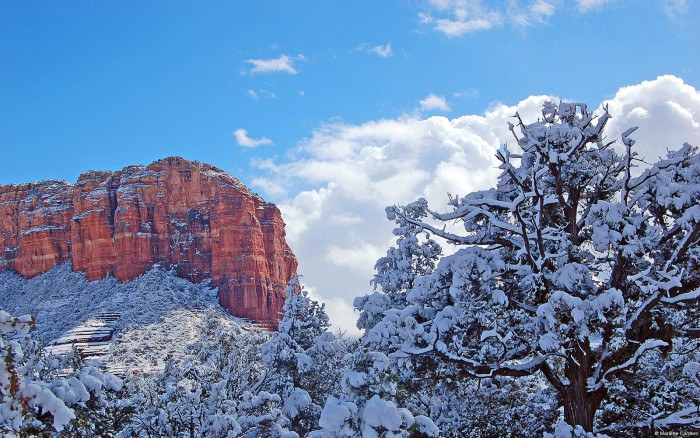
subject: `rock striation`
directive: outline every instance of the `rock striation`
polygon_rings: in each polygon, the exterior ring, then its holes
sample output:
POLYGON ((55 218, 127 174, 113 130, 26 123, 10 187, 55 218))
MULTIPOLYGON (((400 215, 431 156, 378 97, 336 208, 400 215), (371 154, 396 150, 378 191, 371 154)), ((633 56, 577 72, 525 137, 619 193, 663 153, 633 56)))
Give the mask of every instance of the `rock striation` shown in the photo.
POLYGON ((296 274, 297 260, 285 241, 285 225, 277 207, 249 191, 239 180, 210 165, 170 156, 146 166, 130 166, 115 172, 92 171, 82 174, 74 185, 61 181, 45 181, 25 184, 0 186, 0 270, 13 270, 27 279, 45 272, 57 263, 71 261, 74 271, 84 271, 88 280, 102 279, 110 274, 124 282, 141 275, 156 263, 174 268, 179 276, 197 283, 209 279, 219 288, 219 302, 234 315, 268 323, 275 323, 283 306, 285 284, 296 274))

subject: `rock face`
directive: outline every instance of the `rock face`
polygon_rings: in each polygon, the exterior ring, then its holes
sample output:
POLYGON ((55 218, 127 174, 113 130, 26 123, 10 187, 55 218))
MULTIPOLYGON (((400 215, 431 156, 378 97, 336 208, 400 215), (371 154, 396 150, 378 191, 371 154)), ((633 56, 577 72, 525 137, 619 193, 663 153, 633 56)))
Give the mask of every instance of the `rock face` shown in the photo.
POLYGON ((27 278, 46 272, 57 263, 72 261, 73 270, 86 272, 87 280, 103 279, 107 274, 126 282, 144 273, 156 262, 173 267, 181 277, 197 282, 209 279, 220 289, 219 302, 234 315, 269 323, 276 321, 284 301, 284 288, 289 279, 296 274, 297 260, 285 242, 284 223, 277 208, 249 191, 241 182, 220 170, 207 164, 171 157, 143 166, 130 166, 116 172, 87 172, 73 185, 60 181, 48 181, 0 187, 0 270, 10 269, 27 278))

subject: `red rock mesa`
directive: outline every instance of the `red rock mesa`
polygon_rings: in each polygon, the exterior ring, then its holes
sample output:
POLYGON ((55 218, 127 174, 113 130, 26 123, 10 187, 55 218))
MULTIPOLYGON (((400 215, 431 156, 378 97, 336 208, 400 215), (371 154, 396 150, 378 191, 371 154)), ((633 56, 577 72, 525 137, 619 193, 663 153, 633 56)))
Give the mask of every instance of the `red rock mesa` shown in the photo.
POLYGON ((179 276, 197 282, 209 279, 219 288, 219 302, 233 314, 267 323, 275 323, 284 301, 284 288, 289 279, 296 274, 297 260, 285 241, 285 225, 277 207, 249 191, 239 180, 210 165, 171 156, 146 166, 130 166, 115 172, 86 172, 73 186, 63 181, 46 181, 15 185, 0 185, 0 270, 13 270, 27 278, 46 272, 57 263, 71 261, 75 271, 85 271, 88 280, 96 280, 111 275, 123 282, 145 273, 155 262, 174 268, 179 276))

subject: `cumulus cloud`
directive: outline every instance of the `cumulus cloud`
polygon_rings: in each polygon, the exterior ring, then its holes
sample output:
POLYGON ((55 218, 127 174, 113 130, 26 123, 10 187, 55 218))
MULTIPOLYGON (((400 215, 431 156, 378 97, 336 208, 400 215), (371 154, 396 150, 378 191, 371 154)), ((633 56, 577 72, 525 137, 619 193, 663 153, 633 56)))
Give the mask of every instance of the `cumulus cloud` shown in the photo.
MULTIPOLYGON (((292 199, 285 201, 279 206, 283 212, 283 216, 286 223, 286 233, 287 241, 294 244, 301 243, 304 235, 310 230, 310 226, 320 220, 324 211, 324 203, 331 193, 334 184, 328 183, 329 188, 322 187, 315 189, 302 191, 292 199)), ((268 185, 257 185, 264 190, 268 185)), ((275 198, 275 193, 268 193, 275 198)), ((311 248, 309 245, 304 248, 311 248)), ((296 166, 286 166, 289 167, 298 167, 296 166)))
POLYGON ((252 181, 252 187, 261 189, 264 192, 272 196, 282 196, 287 194, 288 192, 284 185, 277 181, 265 178, 255 177, 252 181))
POLYGON ((268 145, 273 144, 271 140, 265 137, 259 138, 257 139, 249 137, 246 129, 238 128, 234 133, 235 138, 240 146, 249 148, 253 148, 264 145, 268 145))
POLYGON ((425 111, 441 111, 446 112, 450 111, 450 107, 443 96, 431 94, 419 101, 420 110, 425 111))
MULTIPOLYGON (((250 59, 243 61, 254 66, 248 71, 252 74, 275 73, 280 73, 297 74, 298 72, 294 66, 294 59, 286 55, 281 55, 280 57, 268 59, 250 59)), ((296 58, 305 59, 301 54, 296 58)))
MULTIPOLYGON (((291 196, 269 194, 278 204, 286 221, 288 242, 299 259, 302 281, 325 303, 334 326, 357 331, 353 327, 357 317, 351 306, 354 297, 371 292, 374 262, 394 243, 393 224, 385 218, 384 208, 389 205, 405 204, 424 196, 435 211, 447 211, 447 194, 460 195, 494 186, 498 170, 494 154, 501 143, 515 143, 507 125, 517 111, 526 123, 540 117, 544 100, 560 101, 559 96, 529 96, 517 104, 494 103, 481 114, 449 118, 438 116, 422 118, 418 115, 371 121, 360 124, 330 123, 319 127, 299 146, 294 160, 279 164, 268 160, 255 163, 268 180, 259 186, 263 191, 273 183, 289 188, 291 196), (289 187, 304 187, 297 193, 289 187)), ((665 153, 665 147, 678 148, 685 141, 700 145, 700 96, 697 90, 671 75, 621 89, 607 102, 612 116, 606 131, 612 141, 631 125, 639 125, 640 129, 634 134, 639 150, 651 160, 665 153)))
MULTIPOLYGON (((367 266, 373 266, 376 261, 381 257, 385 255, 387 248, 383 245, 379 246, 363 241, 358 241, 356 245, 347 246, 348 242, 344 242, 345 246, 330 245, 328 248, 328 255, 330 262, 339 267, 346 267, 356 272, 365 273, 367 266)), ((342 225, 351 225, 353 222, 341 222, 342 225)))
POLYGON ((676 76, 666 75, 639 84, 620 88, 613 98, 603 103, 608 106, 612 118, 605 129, 610 140, 617 140, 619 146, 621 133, 631 126, 640 126, 632 136, 636 141, 634 146, 639 154, 650 163, 665 155, 664 151, 678 149, 686 142, 700 147, 700 92, 676 76))
POLYGON ((525 101, 516 108, 498 104, 483 115, 471 115, 453 119, 437 116, 423 119, 414 115, 357 124, 331 123, 317 128, 309 139, 300 144, 297 154, 300 158, 287 163, 257 162, 257 167, 267 173, 266 182, 258 181, 257 185, 264 193, 270 182, 279 181, 280 186, 289 187, 295 184, 307 188, 290 197, 268 195, 277 201, 287 225, 287 239, 299 260, 303 284, 314 288, 325 302, 334 324, 345 329, 352 329, 357 316, 350 311, 353 298, 370 292, 374 263, 393 244, 392 223, 385 218, 384 208, 389 205, 407 203, 424 196, 436 210, 447 211, 447 193, 460 194, 492 186, 496 182, 497 166, 494 155, 501 140, 510 134, 506 124, 518 110, 534 119, 539 113, 530 114, 530 108, 538 110, 545 97, 535 97, 525 101))
POLYGON ((325 296, 317 291, 316 288, 304 285, 309 294, 312 299, 321 302, 325 304, 325 310, 329 317, 332 326, 330 330, 336 333, 340 332, 348 336, 355 337, 359 337, 363 333, 355 326, 356 322, 357 316, 352 305, 342 298, 325 296))

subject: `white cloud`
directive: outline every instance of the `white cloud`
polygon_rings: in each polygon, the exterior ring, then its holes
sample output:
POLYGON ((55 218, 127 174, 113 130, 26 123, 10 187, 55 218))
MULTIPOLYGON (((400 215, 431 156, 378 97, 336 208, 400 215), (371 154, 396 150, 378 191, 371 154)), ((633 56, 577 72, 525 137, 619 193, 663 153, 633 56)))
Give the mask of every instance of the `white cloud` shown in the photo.
POLYGON ((446 112, 450 111, 450 107, 443 96, 432 94, 423 99, 419 101, 420 110, 425 111, 441 111, 446 112))
POLYGON ((576 0, 577 7, 580 13, 587 13, 594 10, 599 9, 605 5, 616 0, 576 0))
POLYGON ((553 15, 556 9, 555 3, 551 1, 543 0, 538 0, 531 4, 529 9, 532 14, 539 16, 547 17, 553 15))
MULTIPOLYGON (((329 245, 327 255, 331 263, 339 267, 346 267, 356 272, 365 273, 368 266, 373 266, 378 259, 386 254, 387 247, 385 245, 377 246, 358 238, 355 242, 341 242, 346 246, 329 245)), ((352 225, 354 222, 341 222, 341 225, 352 225)))
POLYGON ((449 37, 456 37, 482 30, 487 30, 500 25, 503 23, 502 13, 484 6, 481 0, 430 0, 430 4, 441 13, 447 13, 448 17, 437 18, 428 13, 423 12, 418 15, 422 23, 433 26, 435 30, 443 33, 449 37))
POLYGON ((248 135, 247 130, 240 128, 233 133, 239 145, 243 147, 252 148, 264 145, 268 145, 273 144, 271 140, 265 137, 257 139, 251 138, 248 135))
POLYGON ((271 196, 282 196, 287 194, 288 192, 284 185, 277 181, 266 178, 258 177, 252 179, 252 187, 257 188, 261 190, 265 193, 271 196))
POLYGON ((350 213, 348 214, 335 214, 330 216, 330 220, 336 223, 343 225, 349 225, 363 223, 364 219, 360 216, 355 214, 350 213))
MULTIPOLYGON (((568 10, 581 14, 585 14, 602 9, 606 6, 616 2, 616 0, 577 0, 573 1, 555 0, 511 0, 498 2, 481 0, 427 0, 425 9, 418 14, 420 22, 449 37, 459 37, 482 31, 508 26, 519 28, 526 28, 531 26, 545 24, 556 14, 561 10, 568 10)), ((664 11, 673 20, 678 20, 689 11, 688 0, 660 0, 664 11)))
POLYGON ((640 126, 632 136, 636 142, 634 146, 639 154, 649 162, 654 162, 661 156, 665 156, 666 149, 678 149, 686 142, 700 147, 700 92, 676 76, 666 75, 639 84, 620 88, 612 99, 606 101, 612 118, 608 124, 606 130, 609 140, 616 140, 619 146, 621 133, 631 126, 640 126))
POLYGON ((689 8, 686 0, 663 0, 662 3, 663 9, 666 15, 673 20, 678 20, 682 16, 688 12, 689 8))
POLYGON ((335 333, 341 332, 350 337, 359 338, 362 334, 360 330, 356 328, 355 323, 359 314, 355 310, 352 305, 342 298, 325 296, 321 294, 313 287, 306 284, 302 275, 301 282, 302 286, 308 291, 310 297, 315 300, 325 304, 325 310, 329 317, 331 325, 331 331, 335 333))
POLYGON ((273 92, 269 90, 263 89, 256 90, 248 89, 246 95, 252 100, 256 102, 261 98, 276 99, 277 95, 273 92))
MULTIPOLYGON (((297 74, 298 72, 294 66, 294 59, 286 55, 279 56, 281 57, 269 59, 250 59, 243 61, 254 66, 250 69, 250 74, 273 73, 280 73, 297 74)), ((302 61, 306 59, 303 55, 299 55, 297 58, 301 59, 302 61)))
POLYGON ((252 162, 251 165, 259 169, 272 171, 275 172, 280 168, 278 166, 273 160, 269 159, 265 159, 263 160, 255 158, 252 162))
MULTIPOLYGON (((321 126, 295 151, 299 157, 283 164, 260 160, 256 165, 267 172, 268 179, 285 187, 303 186, 304 190, 294 196, 276 199, 286 221, 288 242, 299 259, 304 284, 318 292, 315 296, 327 303, 327 310, 336 327, 352 329, 358 314, 352 311, 353 298, 371 292, 374 262, 393 244, 392 223, 385 218, 384 208, 388 205, 405 204, 424 196, 434 210, 447 211, 447 194, 464 195, 472 191, 491 187, 495 184, 498 170, 494 154, 501 143, 515 143, 507 125, 518 111, 525 122, 541 118, 541 105, 546 100, 560 101, 557 96, 530 96, 515 105, 495 103, 480 115, 466 115, 451 119, 440 116, 424 118, 412 116, 372 121, 357 125, 336 122, 321 126)), ((621 88, 609 102, 612 117, 607 130, 609 139, 617 138, 629 125, 641 125, 634 136, 641 151, 651 159, 663 154, 666 147, 678 148, 685 141, 700 145, 700 93, 673 76, 664 76, 652 81, 621 88)))
MULTIPOLYGON (((309 188, 290 198, 277 200, 287 226, 287 239, 299 260, 304 283, 316 289, 328 305, 329 313, 335 325, 351 330, 358 315, 350 310, 354 297, 371 292, 374 262, 393 244, 392 223, 385 218, 384 208, 388 205, 408 203, 420 197, 427 197, 435 209, 446 209, 447 192, 464 194, 474 189, 485 188, 494 184, 497 171, 494 155, 499 142, 490 125, 500 126, 506 123, 500 112, 487 116, 467 116, 453 120, 443 117, 418 118, 412 117, 372 121, 357 125, 334 123, 319 127, 297 152, 302 158, 278 165, 264 160, 256 165, 268 171, 270 179, 280 178, 280 184, 290 188, 292 181, 309 188), (491 121, 492 116, 498 118, 498 122, 491 121)), ((501 110, 507 120, 516 110, 501 110)))
POLYGON ((393 49, 391 43, 388 43, 384 45, 378 45, 370 47, 366 44, 362 44, 351 51, 353 52, 360 52, 381 57, 386 58, 393 56, 393 49))
POLYGON ((393 55, 393 51, 390 43, 389 43, 385 45, 378 45, 373 47, 369 49, 369 52, 374 54, 380 57, 387 58, 392 56, 393 55))
POLYGON ((516 2, 512 2, 511 7, 511 19, 516 26, 523 27, 528 27, 540 23, 544 23, 556 12, 557 4, 555 0, 536 0, 530 4, 527 8, 521 9, 516 2))
POLYGON ((455 97, 460 98, 462 97, 475 98, 479 96, 479 90, 475 88, 468 88, 468 89, 458 92, 454 92, 453 95, 455 97))
POLYGON ((283 215, 286 225, 285 231, 288 242, 295 243, 300 242, 302 236, 308 231, 310 226, 316 222, 322 217, 324 202, 328 197, 332 189, 333 184, 329 183, 328 189, 322 187, 318 189, 303 191, 298 194, 292 199, 278 206, 283 213, 283 215))

